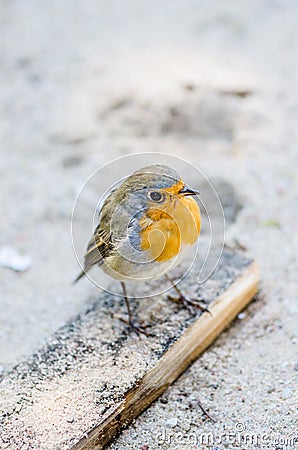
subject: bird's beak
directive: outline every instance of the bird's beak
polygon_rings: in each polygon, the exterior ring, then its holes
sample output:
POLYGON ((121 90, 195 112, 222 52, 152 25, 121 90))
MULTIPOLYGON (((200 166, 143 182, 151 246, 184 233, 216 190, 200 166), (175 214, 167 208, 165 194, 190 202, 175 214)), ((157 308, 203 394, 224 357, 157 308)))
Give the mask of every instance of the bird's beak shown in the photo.
POLYGON ((179 192, 179 194, 186 196, 195 195, 199 195, 199 192, 195 190, 193 190, 189 188, 186 186, 184 186, 179 192))

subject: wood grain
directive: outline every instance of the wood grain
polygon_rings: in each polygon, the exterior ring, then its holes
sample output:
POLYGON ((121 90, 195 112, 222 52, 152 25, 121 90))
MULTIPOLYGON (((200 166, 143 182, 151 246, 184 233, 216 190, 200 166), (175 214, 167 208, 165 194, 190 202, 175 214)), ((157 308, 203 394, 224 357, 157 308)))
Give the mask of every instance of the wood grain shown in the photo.
POLYGON ((72 450, 100 450, 137 416, 143 411, 174 382, 197 357, 209 347, 220 334, 248 304, 257 292, 259 279, 258 265, 254 262, 247 267, 244 271, 223 294, 216 299, 209 307, 211 314, 205 313, 194 322, 170 348, 155 365, 145 374, 141 380, 126 393, 124 399, 112 412, 108 417, 91 430, 74 446, 72 450))

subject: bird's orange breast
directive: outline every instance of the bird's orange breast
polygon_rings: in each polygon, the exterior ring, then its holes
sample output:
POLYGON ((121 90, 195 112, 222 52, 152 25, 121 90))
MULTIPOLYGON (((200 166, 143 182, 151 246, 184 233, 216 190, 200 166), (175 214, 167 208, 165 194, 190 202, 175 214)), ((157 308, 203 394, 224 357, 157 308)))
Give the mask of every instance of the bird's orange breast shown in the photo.
POLYGON ((200 232, 201 223, 199 206, 193 198, 186 196, 175 196, 171 195, 162 205, 150 207, 140 221, 141 233, 141 249, 150 252, 151 258, 159 262, 164 262, 176 257, 185 245, 193 245, 198 239, 200 232))

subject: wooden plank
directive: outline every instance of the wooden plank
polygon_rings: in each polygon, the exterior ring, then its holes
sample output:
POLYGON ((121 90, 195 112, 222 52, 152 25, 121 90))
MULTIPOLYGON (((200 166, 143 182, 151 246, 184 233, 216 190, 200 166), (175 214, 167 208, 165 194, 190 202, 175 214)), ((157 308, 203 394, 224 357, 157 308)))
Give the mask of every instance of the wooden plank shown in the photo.
MULTIPOLYGON (((99 294, 95 300, 90 301, 87 309, 58 330, 48 341, 46 345, 10 371, 3 374, 0 386, 0 448, 14 450, 21 448, 42 450, 101 449, 116 435, 136 417, 174 381, 194 359, 206 349, 252 298, 257 290, 258 276, 257 266, 238 253, 225 250, 217 270, 203 286, 197 286, 195 271, 186 278, 182 287, 191 291, 208 302, 212 315, 198 311, 192 313, 161 296, 144 299, 135 304, 134 312, 140 320, 152 323, 156 337, 140 338, 129 332, 125 324, 110 316, 115 313, 125 315, 125 305, 108 292, 99 294)), ((150 293, 150 285, 143 285, 141 291, 150 293)))
POLYGON ((166 390, 201 353, 205 351, 208 347, 250 301, 256 293, 258 288, 259 276, 257 265, 254 261, 231 286, 227 291, 214 301, 209 308, 211 314, 206 313, 193 323, 181 337, 165 354, 159 361, 140 381, 135 387, 128 391, 122 403, 104 422, 97 426, 73 448, 73 450, 100 450, 124 427, 126 426, 166 390))

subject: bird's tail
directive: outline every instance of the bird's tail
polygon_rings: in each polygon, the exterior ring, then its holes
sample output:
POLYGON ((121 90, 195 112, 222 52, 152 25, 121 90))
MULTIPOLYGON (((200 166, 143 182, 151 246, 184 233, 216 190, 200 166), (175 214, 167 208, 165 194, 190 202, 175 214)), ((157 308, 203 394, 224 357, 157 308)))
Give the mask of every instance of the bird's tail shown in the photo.
POLYGON ((72 283, 73 284, 74 284, 78 281, 85 275, 86 275, 86 272, 85 271, 81 271, 81 273, 76 277, 72 283))

